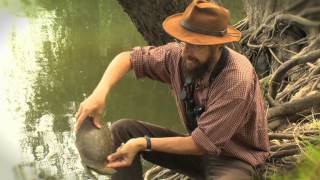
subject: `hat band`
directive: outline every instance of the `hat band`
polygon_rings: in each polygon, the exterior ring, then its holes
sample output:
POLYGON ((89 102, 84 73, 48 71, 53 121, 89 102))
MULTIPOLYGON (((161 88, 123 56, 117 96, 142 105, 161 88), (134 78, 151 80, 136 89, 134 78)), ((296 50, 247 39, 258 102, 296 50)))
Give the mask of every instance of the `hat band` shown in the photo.
POLYGON ((202 34, 206 35, 217 36, 223 36, 227 34, 227 29, 226 29, 222 31, 207 31, 200 29, 197 28, 192 26, 185 21, 183 21, 185 20, 181 21, 180 25, 186 29, 193 32, 202 34))

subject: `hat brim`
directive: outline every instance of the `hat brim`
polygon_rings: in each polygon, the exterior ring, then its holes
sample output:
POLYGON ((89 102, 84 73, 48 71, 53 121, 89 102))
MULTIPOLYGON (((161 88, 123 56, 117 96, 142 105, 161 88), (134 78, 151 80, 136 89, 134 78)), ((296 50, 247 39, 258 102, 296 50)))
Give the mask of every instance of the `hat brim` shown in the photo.
POLYGON ((162 25, 165 31, 170 35, 177 39, 191 44, 200 45, 211 45, 222 44, 230 42, 236 42, 240 40, 241 38, 241 32, 239 31, 235 28, 231 26, 228 26, 227 30, 227 34, 223 36, 216 36, 206 35, 190 31, 184 28, 180 25, 182 18, 182 13, 178 13, 173 15, 166 18, 162 25))

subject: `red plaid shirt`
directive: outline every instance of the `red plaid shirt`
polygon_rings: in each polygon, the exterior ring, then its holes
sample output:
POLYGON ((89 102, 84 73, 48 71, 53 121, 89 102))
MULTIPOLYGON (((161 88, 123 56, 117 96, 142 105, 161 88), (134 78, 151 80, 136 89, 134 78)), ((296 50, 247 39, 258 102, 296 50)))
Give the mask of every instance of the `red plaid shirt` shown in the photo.
MULTIPOLYGON (((219 59, 226 62, 225 66, 215 79, 209 85, 209 78, 213 69, 209 69, 205 74, 203 78, 196 80, 196 88, 194 94, 195 103, 205 105, 205 110, 197 119, 198 126, 191 133, 192 138, 196 144, 211 154, 221 155, 234 157, 245 161, 254 166, 264 163, 269 154, 269 141, 267 131, 267 122, 264 109, 263 101, 260 91, 259 81, 254 69, 248 59, 244 56, 226 47, 228 54, 227 59, 219 59)), ((176 43, 170 43, 163 46, 155 47, 151 46, 134 48, 131 57, 132 66, 137 78, 141 78, 146 77, 166 83, 170 85, 174 95, 182 122, 186 127, 187 121, 185 107, 179 95, 183 87, 183 75, 181 71, 182 53, 182 48, 176 43)))

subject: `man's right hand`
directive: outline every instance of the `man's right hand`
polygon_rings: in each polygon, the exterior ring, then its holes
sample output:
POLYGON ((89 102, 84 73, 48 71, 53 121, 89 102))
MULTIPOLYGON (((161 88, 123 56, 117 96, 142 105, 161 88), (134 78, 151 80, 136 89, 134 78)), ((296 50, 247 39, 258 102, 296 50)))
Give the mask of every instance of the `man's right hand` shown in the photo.
POLYGON ((130 59, 130 51, 126 52, 123 52, 119 54, 112 60, 99 83, 91 95, 85 100, 81 103, 78 111, 76 114, 76 131, 78 130, 85 119, 88 116, 92 118, 94 124, 97 128, 101 128, 101 122, 102 114, 104 110, 105 106, 105 99, 107 96, 109 91, 113 86, 115 84, 129 71, 132 67, 130 59))
POLYGON ((104 98, 100 98, 96 96, 92 95, 89 96, 89 97, 82 102, 81 102, 78 110, 76 114, 76 123, 75 130, 78 131, 80 127, 83 122, 88 116, 91 117, 94 124, 97 128, 101 128, 101 120, 102 116, 105 106, 105 100, 104 98))

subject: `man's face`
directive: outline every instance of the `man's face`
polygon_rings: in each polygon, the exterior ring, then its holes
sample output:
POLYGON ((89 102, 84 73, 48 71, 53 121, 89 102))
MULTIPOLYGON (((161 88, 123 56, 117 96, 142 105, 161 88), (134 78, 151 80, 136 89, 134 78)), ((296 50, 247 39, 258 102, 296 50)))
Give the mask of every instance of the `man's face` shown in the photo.
POLYGON ((214 61, 214 58, 217 52, 217 46, 198 45, 194 45, 186 43, 184 43, 183 54, 182 53, 183 63, 183 68, 186 73, 192 77, 197 78, 203 75, 203 74, 210 66, 214 61))

